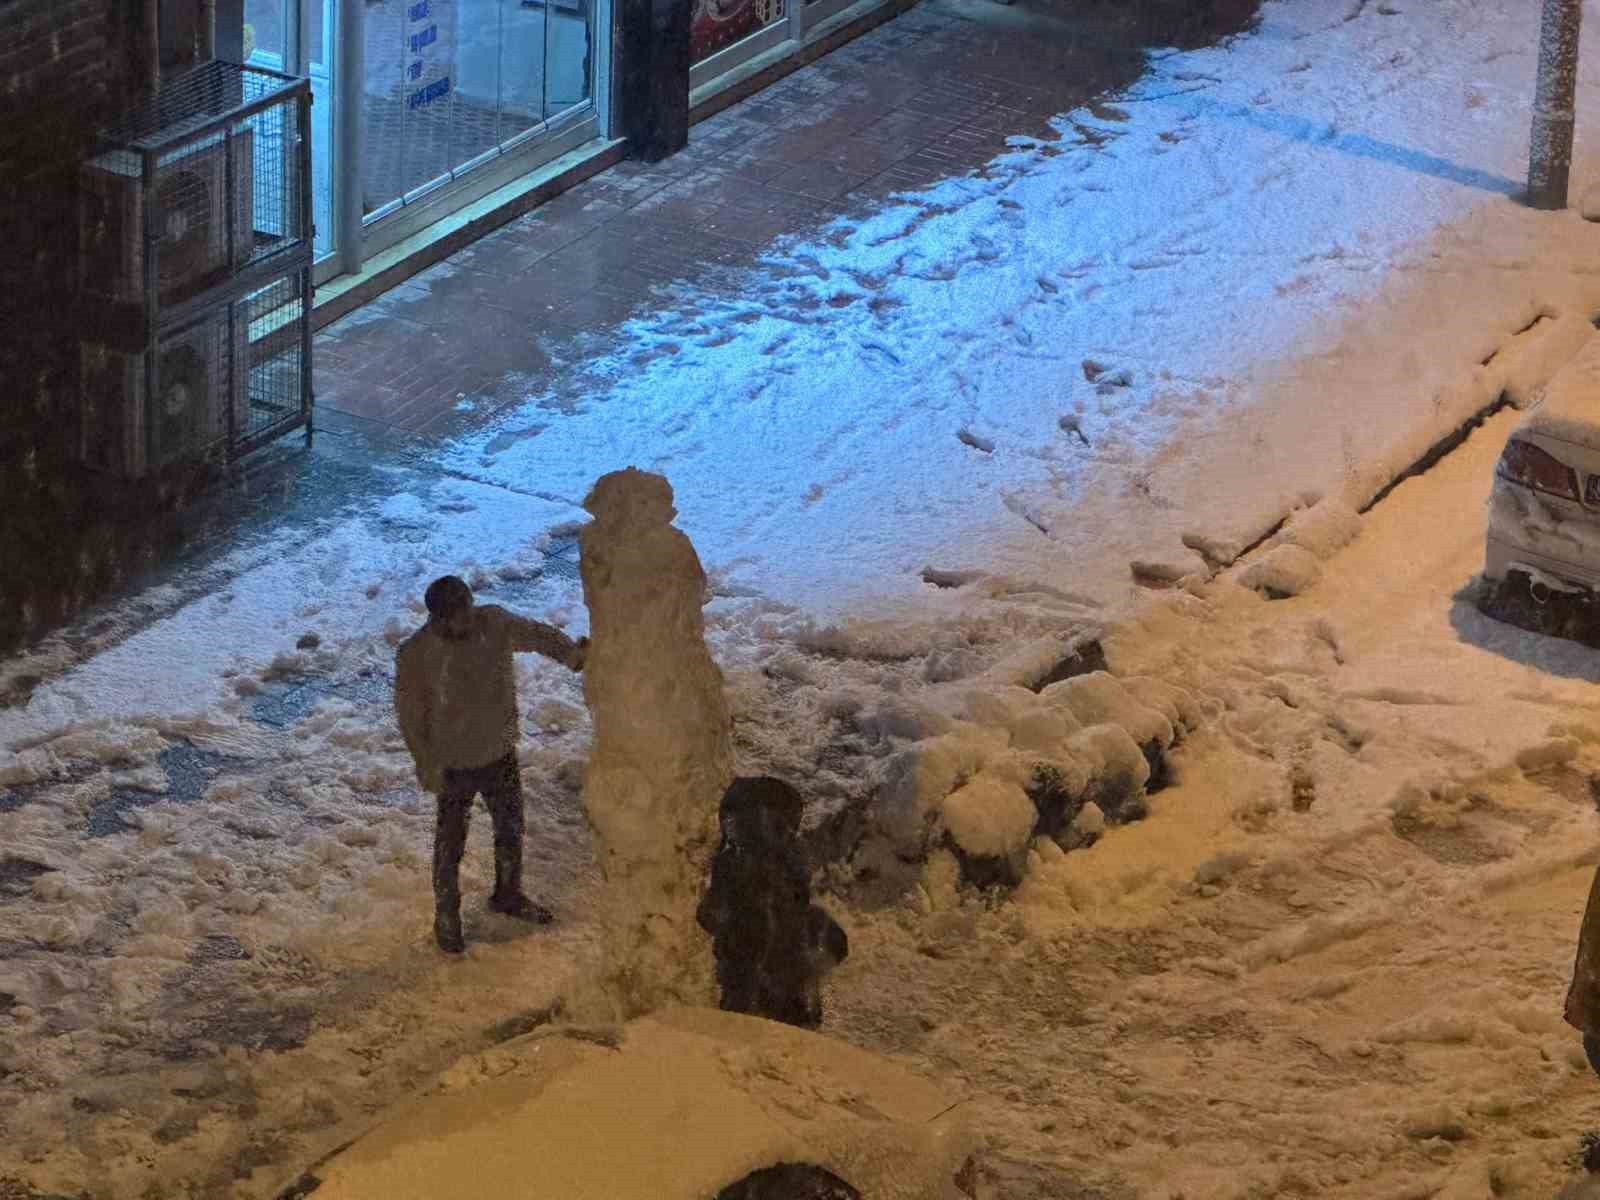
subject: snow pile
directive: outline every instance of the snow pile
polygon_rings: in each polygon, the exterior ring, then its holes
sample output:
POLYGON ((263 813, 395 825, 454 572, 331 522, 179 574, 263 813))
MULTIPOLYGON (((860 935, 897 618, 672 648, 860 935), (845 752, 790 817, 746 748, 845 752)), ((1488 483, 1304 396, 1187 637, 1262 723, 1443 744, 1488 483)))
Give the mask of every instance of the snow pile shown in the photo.
POLYGON ((1316 555, 1298 545, 1285 544, 1274 547, 1249 563, 1239 576, 1240 585, 1274 598, 1282 598, 1300 594, 1315 584, 1321 573, 1321 565, 1316 555))
POLYGON ((705 576, 689 539, 673 526, 672 488, 665 478, 631 468, 600 477, 584 504, 595 520, 580 533, 580 566, 593 639, 584 672, 584 694, 594 721, 594 741, 583 783, 584 807, 595 836, 595 852, 606 882, 601 919, 606 932, 601 984, 624 1015, 631 1017, 669 1003, 707 1003, 713 997, 710 941, 694 916, 716 846, 718 805, 734 774, 731 721, 720 672, 707 650, 704 635, 705 576))
POLYGON ((1106 671, 1095 671, 1049 684, 1037 694, 1024 687, 991 684, 976 688, 934 687, 926 704, 960 713, 930 737, 910 725, 913 741, 887 760, 869 806, 869 834, 857 854, 858 867, 892 856, 903 862, 925 862, 924 892, 943 889, 932 877, 948 871, 952 851, 963 881, 978 886, 1020 883, 1032 852, 1039 853, 1045 841, 1064 849, 1089 844, 1111 823, 1124 823, 1144 816, 1147 784, 1164 782, 1167 752, 1201 723, 1202 709, 1187 692, 1153 677, 1118 677, 1106 671))

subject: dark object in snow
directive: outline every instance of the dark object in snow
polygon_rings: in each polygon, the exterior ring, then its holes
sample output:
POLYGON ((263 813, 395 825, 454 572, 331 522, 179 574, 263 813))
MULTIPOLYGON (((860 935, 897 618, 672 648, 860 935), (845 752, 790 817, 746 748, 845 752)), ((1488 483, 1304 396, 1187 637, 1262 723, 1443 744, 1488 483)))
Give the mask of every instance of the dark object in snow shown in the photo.
POLYGON ((296 650, 308 650, 317 648, 320 644, 320 636, 314 632, 308 631, 297 640, 296 645, 296 650))
POLYGON ((1592 881, 1579 933, 1573 973, 1564 1008, 1564 1019, 1584 1036, 1584 1046, 1592 1064, 1600 1074, 1591 1045, 1600 1034, 1600 868, 1592 881))
POLYGON ((1067 830, 1083 806, 1085 798, 1068 790, 1060 769, 1052 766, 1038 766, 1035 770, 1031 781, 1025 791, 1035 807, 1037 815, 1033 836, 1056 839, 1067 830))
POLYGON ((1029 686, 1036 693, 1057 682, 1098 671, 1108 671, 1109 667, 1099 640, 1087 640, 1076 645, 1043 676, 1029 686))
POLYGON ((944 844, 956 857, 962 882, 979 891, 998 890, 1005 893, 1018 886, 1024 877, 1026 865, 1026 846, 1014 855, 977 855, 968 853, 952 838, 947 835, 944 844))
POLYGON ((954 589, 962 587, 983 577, 983 571, 944 570, 928 566, 923 569, 921 576, 924 582, 941 589, 954 589))
POLYGON ((1087 448, 1090 444, 1089 440, 1082 430, 1080 424, 1079 419, 1076 415, 1067 414, 1058 418, 1058 427, 1064 432, 1068 432, 1077 436, 1087 448))
POLYGON ((1316 797, 1315 780, 1308 768, 1301 764, 1295 764, 1291 769, 1290 779, 1291 783, 1291 806, 1294 812, 1307 812, 1313 807, 1316 797))
POLYGON ((847 1182, 821 1167, 806 1164, 785 1163, 755 1171, 720 1191, 714 1200, 862 1200, 862 1194, 847 1182))
POLYGON ((1589 647, 1600 648, 1600 602, 1592 592, 1567 593, 1552 591, 1536 584, 1527 573, 1510 569, 1501 581, 1480 580, 1475 597, 1477 607, 1489 617, 1533 632, 1574 641, 1589 647))
POLYGON ((1087 359, 1082 361, 1082 371, 1086 381, 1093 383, 1107 368, 1095 360, 1087 359))
POLYGON ((957 432, 958 440, 965 444, 986 454, 992 454, 995 448, 994 440, 975 433, 964 427, 957 432))
POLYGON ((1600 1133, 1590 1130, 1581 1135, 1578 1162, 1585 1171, 1592 1174, 1600 1172, 1600 1133))
POLYGON ((565 1006, 559 998, 549 1005, 517 1014, 497 1023, 486 1032, 491 1043, 498 1044, 529 1033, 536 1029, 549 1025, 564 1014, 565 1006))
POLYGON ((720 809, 721 841, 713 862, 710 883, 697 911, 698 924, 712 936, 722 1010, 759 1016, 805 1028, 816 1028, 822 1023, 821 977, 848 954, 848 936, 832 917, 811 902, 810 879, 798 837, 803 800, 790 785, 774 777, 737 778, 722 798, 720 809))
POLYGON ((34 879, 55 869, 45 864, 26 858, 10 855, 0 857, 0 896, 19 898, 30 894, 34 879))
POLYGON ((1147 796, 1163 790, 1171 784, 1171 772, 1164 748, 1158 739, 1153 738, 1139 746, 1149 768, 1149 775, 1144 786, 1144 791, 1147 796))

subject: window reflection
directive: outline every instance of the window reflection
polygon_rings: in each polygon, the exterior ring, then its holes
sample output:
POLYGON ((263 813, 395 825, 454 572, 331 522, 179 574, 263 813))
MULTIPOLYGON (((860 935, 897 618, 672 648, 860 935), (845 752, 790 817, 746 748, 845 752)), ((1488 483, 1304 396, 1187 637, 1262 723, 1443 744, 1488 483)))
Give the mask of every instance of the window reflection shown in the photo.
POLYGON ((544 111, 546 120, 592 97, 592 0, 553 0, 547 25, 545 60, 547 64, 544 103, 544 111))
POLYGON ((463 171, 540 128, 553 117, 593 98, 595 0, 360 0, 366 4, 366 75, 364 89, 367 164, 363 210, 370 214, 420 196, 416 193, 463 171))

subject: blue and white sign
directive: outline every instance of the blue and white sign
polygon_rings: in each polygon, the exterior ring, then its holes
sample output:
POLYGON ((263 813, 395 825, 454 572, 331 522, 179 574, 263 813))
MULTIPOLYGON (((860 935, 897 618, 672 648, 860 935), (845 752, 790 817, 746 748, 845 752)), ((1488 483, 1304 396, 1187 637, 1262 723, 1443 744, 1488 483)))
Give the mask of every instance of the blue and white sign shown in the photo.
POLYGON ((456 164, 452 161, 452 110, 457 77, 457 19, 459 0, 403 0, 405 19, 401 27, 402 80, 400 106, 402 144, 398 149, 403 168, 402 196, 446 179, 456 164))
POLYGON ((455 57, 457 0, 407 0, 405 29, 406 77, 405 105, 409 113, 436 107, 449 107, 443 103, 451 93, 455 57))

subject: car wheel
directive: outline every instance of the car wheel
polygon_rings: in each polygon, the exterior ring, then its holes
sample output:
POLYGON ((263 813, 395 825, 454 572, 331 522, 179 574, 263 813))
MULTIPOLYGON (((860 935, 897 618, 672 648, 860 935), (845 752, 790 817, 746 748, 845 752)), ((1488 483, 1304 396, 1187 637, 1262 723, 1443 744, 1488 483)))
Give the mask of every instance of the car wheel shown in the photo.
POLYGON ((847 1182, 823 1168, 805 1164, 785 1163, 755 1171, 720 1191, 714 1200, 862 1200, 861 1193, 847 1182))

